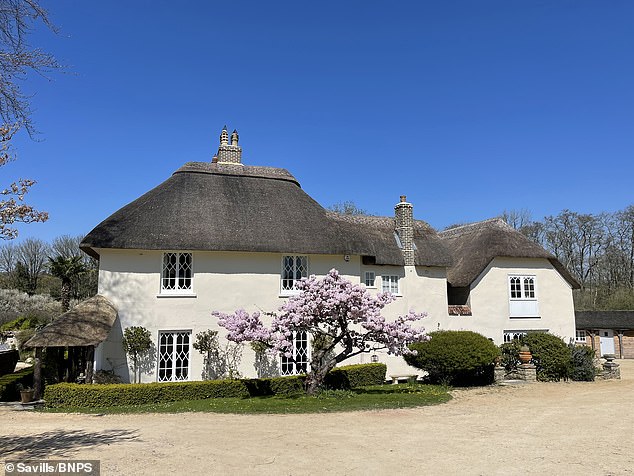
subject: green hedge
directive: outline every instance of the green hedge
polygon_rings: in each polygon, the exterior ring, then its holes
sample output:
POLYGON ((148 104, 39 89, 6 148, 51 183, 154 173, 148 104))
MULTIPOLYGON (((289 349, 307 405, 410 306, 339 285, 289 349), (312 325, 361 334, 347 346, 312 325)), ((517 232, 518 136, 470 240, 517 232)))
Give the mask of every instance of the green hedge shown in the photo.
POLYGON ((371 363, 369 364, 360 364, 338 367, 329 372, 326 379, 326 386, 331 389, 349 389, 366 386, 383 384, 386 378, 387 366, 381 363, 371 363))
POLYGON ((33 387, 33 368, 31 367, 15 373, 5 375, 0 378, 0 401, 15 401, 20 400, 20 395, 18 387, 18 383, 24 387, 33 387))
POLYGON ((151 383, 147 384, 99 384, 89 385, 83 384, 63 383, 47 386, 45 391, 44 398, 48 407, 102 407, 159 403, 186 400, 197 400, 211 398, 240 397, 248 397, 249 394, 243 380, 223 380, 221 381, 182 382, 151 383))
MULTIPOLYGON (((127 405, 135 405, 186 400, 197 400, 211 398, 237 397, 242 398, 261 396, 304 394, 305 390, 305 375, 259 379, 225 380, 190 382, 175 382, 140 384, 96 384, 92 385, 64 383, 46 386, 44 397, 47 407, 103 407, 127 405)), ((341 367, 335 369, 328 374, 327 382, 328 388, 345 389, 362 386, 381 384, 385 381, 386 368, 385 364, 361 364, 341 367)))

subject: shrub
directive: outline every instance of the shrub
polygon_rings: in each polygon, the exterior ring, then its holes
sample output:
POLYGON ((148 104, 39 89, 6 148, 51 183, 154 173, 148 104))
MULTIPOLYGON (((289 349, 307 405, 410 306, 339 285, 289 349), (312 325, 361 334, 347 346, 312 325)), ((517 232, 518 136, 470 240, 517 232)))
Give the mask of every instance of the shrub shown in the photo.
POLYGON ((429 334, 431 339, 425 342, 421 342, 410 345, 410 349, 415 350, 417 354, 403 356, 408 364, 426 371, 429 375, 428 379, 434 383, 442 383, 461 386, 487 384, 492 383, 494 362, 500 352, 497 346, 483 335, 470 331, 437 331, 429 334))
POLYGON ((571 379, 577 381, 594 381, 597 371, 594 364, 595 355, 594 351, 591 347, 583 346, 576 346, 573 344, 570 345, 571 355, 571 379))
POLYGON ((33 368, 27 368, 27 369, 0 377, 0 401, 11 401, 20 400, 19 387, 33 387, 33 368))
POLYGON ((360 364, 337 367, 331 370, 326 377, 326 387, 330 389, 335 389, 346 390, 358 387, 383 384, 385 381, 387 366, 381 363, 372 363, 368 364, 360 364))
POLYGON ((571 367, 571 351, 561 338, 553 334, 538 332, 530 333, 520 339, 520 343, 529 347, 533 357, 532 361, 536 366, 537 380, 542 381, 558 381, 562 379, 566 380, 569 378, 571 367))

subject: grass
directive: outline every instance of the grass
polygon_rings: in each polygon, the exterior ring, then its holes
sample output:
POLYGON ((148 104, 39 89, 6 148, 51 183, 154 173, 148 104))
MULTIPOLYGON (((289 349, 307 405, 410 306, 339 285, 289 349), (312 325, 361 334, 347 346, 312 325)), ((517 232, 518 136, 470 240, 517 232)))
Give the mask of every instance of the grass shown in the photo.
POLYGON ((430 385, 408 384, 406 385, 383 385, 366 387, 347 391, 325 391, 315 398, 304 395, 243 398, 223 398, 182 401, 166 403, 98 408, 51 408, 40 410, 47 412, 67 412, 108 414, 127 413, 162 413, 203 412, 245 414, 268 414, 341 412, 401 408, 433 405, 447 402, 451 397, 446 387, 430 385))

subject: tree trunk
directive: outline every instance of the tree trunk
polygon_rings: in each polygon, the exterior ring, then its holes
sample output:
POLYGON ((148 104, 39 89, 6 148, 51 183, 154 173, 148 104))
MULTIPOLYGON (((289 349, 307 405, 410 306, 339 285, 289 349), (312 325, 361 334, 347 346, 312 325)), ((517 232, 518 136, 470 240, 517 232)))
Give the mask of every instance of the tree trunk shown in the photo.
POLYGON ((328 372, 336 365, 336 358, 325 359, 327 358, 326 352, 323 351, 319 352, 314 352, 313 357, 311 360, 311 370, 306 379, 306 394, 313 396, 317 394, 323 389, 328 372))
POLYGON ((62 312, 67 312, 70 306, 71 288, 71 283, 70 279, 66 278, 67 279, 62 279, 61 290, 61 300, 62 312))

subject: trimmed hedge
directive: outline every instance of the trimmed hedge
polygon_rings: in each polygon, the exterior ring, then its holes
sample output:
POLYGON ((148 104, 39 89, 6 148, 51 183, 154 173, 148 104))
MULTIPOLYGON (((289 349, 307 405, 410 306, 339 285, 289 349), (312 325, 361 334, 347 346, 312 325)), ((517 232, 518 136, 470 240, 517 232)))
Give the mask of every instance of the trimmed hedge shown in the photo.
POLYGON ((359 387, 384 384, 386 378, 387 366, 381 363, 371 363, 367 364, 360 364, 337 367, 330 371, 326 378, 326 386, 330 389, 342 389, 346 390, 359 387))
POLYGON ((0 401, 15 401, 20 400, 20 393, 18 387, 18 383, 24 387, 33 387, 33 368, 31 367, 17 372, 0 377, 0 401))
POLYGON ((136 405, 187 400, 197 400, 210 398, 245 397, 249 396, 247 389, 243 381, 239 380, 223 380, 221 381, 184 382, 174 382, 139 384, 96 384, 92 385, 68 383, 63 383, 47 386, 45 391, 44 398, 48 407, 103 407, 127 405, 136 405))
MULTIPOLYGON (((187 382, 174 382, 139 384, 97 384, 91 385, 63 383, 46 386, 44 397, 47 407, 103 407, 171 402, 175 401, 233 397, 244 398, 261 396, 305 394, 305 375, 259 379, 225 380, 187 382)), ((381 384, 385 381, 386 368, 385 364, 361 364, 334 368, 327 377, 328 388, 339 389, 349 389, 354 387, 381 384)))

